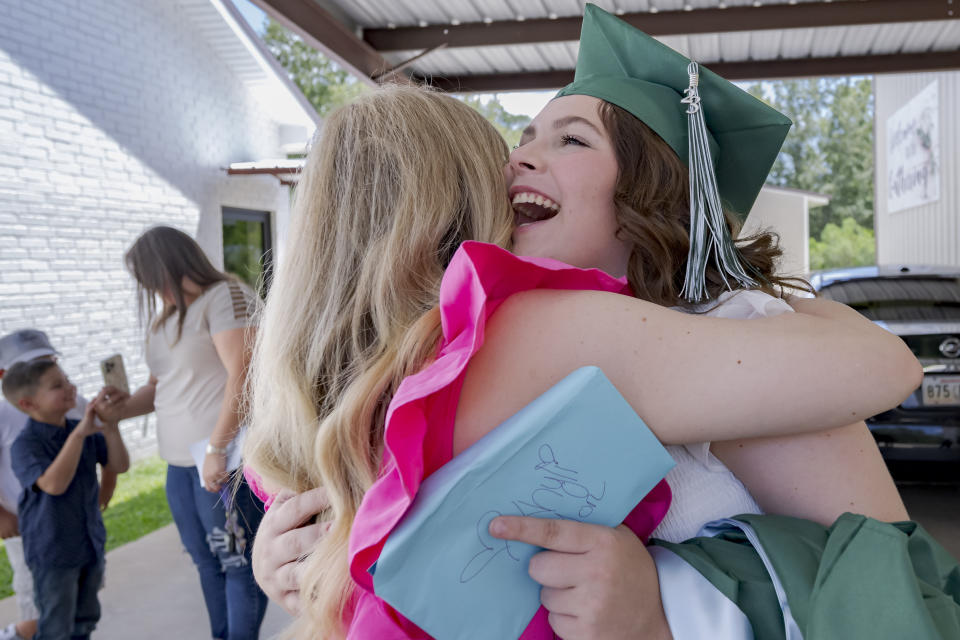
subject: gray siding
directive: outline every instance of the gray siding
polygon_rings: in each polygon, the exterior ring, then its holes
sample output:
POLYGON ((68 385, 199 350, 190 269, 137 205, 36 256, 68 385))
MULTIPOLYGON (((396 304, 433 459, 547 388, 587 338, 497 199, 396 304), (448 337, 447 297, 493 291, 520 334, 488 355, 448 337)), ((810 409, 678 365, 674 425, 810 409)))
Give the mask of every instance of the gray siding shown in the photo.
POLYGON ((877 242, 877 258, 879 264, 918 263, 960 265, 960 228, 957 221, 960 202, 958 198, 958 154, 960 150, 960 132, 957 115, 960 102, 960 71, 902 75, 879 75, 875 77, 876 106, 875 137, 876 176, 875 223, 877 242), (934 81, 938 81, 939 105, 939 143, 940 147, 939 200, 896 212, 889 213, 887 203, 888 180, 887 145, 887 122, 889 117, 934 81))

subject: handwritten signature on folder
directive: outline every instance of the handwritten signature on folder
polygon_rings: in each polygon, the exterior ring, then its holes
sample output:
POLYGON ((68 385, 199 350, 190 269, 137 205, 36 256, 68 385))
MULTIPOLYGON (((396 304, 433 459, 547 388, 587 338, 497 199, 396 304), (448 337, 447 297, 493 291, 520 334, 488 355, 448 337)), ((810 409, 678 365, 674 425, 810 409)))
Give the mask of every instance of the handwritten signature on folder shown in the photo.
MULTIPOLYGON (((542 444, 538 450, 539 461, 534 467, 535 471, 542 473, 538 486, 532 489, 527 500, 512 500, 513 510, 508 510, 508 515, 517 515, 582 521, 590 516, 604 497, 606 486, 605 481, 601 481, 599 495, 593 493, 578 480, 579 472, 574 469, 562 467, 550 444, 542 444)), ((493 538, 488 532, 489 524, 494 518, 505 514, 499 511, 491 510, 484 513, 477 522, 476 533, 482 549, 467 562, 460 575, 460 583, 466 583, 478 576, 496 557, 505 552, 511 560, 518 562, 522 559, 511 547, 515 542, 493 538)))

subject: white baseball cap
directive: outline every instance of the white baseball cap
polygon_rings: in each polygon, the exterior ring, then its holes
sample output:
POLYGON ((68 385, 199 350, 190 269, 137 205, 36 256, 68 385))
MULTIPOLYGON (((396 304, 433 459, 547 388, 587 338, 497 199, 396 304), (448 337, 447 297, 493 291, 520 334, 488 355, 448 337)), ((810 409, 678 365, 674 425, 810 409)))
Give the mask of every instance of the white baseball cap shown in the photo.
POLYGON ((21 329, 0 338, 0 370, 6 370, 16 363, 29 361, 42 356, 57 355, 58 353, 52 346, 47 335, 41 331, 33 329, 21 329))

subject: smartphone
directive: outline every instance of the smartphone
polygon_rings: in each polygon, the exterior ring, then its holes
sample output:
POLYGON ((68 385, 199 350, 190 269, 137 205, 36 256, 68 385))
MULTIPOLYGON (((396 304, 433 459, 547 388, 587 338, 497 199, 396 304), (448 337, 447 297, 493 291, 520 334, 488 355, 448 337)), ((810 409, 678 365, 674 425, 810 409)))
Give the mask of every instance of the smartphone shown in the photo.
POLYGON ((129 386, 121 354, 115 354, 101 361, 100 366, 105 386, 112 386, 129 394, 129 386))

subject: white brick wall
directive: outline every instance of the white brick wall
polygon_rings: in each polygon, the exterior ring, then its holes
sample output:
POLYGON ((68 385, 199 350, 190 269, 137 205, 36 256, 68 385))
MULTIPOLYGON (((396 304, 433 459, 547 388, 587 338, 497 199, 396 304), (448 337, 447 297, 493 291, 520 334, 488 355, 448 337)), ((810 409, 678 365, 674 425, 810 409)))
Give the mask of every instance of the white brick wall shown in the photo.
MULTIPOLYGON (((227 63, 218 58, 177 0, 3 0, 0 4, 0 335, 25 326, 46 330, 63 355, 62 366, 89 398, 101 387, 98 360, 118 351, 123 354, 132 386, 140 385, 148 376, 142 357, 142 332, 137 323, 133 284, 122 263, 123 252, 144 229, 155 224, 174 225, 196 236, 216 264, 222 264, 221 206, 271 210, 282 227, 288 208, 288 190, 271 177, 226 176, 222 168, 232 162, 279 156, 278 124, 263 112, 227 63)), ((124 434, 132 453, 141 456, 155 449, 153 425, 140 418, 124 424, 124 434)))

